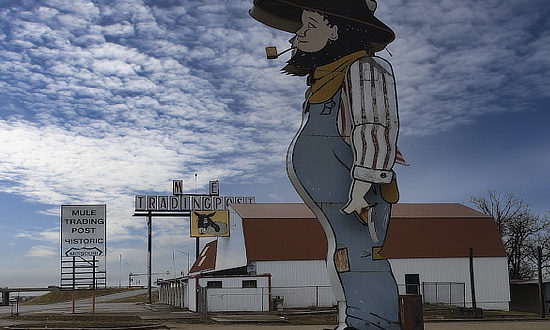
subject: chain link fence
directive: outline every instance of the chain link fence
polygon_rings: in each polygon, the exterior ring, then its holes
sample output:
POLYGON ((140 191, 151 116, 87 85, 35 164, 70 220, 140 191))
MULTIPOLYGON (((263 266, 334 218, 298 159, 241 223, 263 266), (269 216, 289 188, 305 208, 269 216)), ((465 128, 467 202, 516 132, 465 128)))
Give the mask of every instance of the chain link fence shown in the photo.
POLYGON ((435 304, 443 304, 455 306, 465 307, 465 283, 451 282, 422 282, 422 294, 424 303, 435 304))
POLYGON ((403 295, 408 294, 418 294, 422 295, 424 305, 425 304, 434 304, 465 307, 466 306, 465 297, 465 283, 455 282, 424 282, 420 284, 402 284, 398 285, 399 290, 399 294, 403 295))

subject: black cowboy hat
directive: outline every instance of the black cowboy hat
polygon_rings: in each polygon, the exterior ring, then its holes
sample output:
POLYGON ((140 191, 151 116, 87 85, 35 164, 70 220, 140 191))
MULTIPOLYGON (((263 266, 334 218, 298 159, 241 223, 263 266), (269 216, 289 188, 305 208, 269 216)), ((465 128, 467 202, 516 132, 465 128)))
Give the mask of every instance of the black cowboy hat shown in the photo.
POLYGON ((347 0, 343 1, 329 0, 254 0, 253 8, 249 12, 252 17, 262 23, 277 29, 293 33, 300 29, 302 25, 301 16, 303 10, 309 10, 346 19, 357 23, 364 24, 369 31, 371 41, 376 51, 383 49, 387 44, 394 40, 395 34, 390 28, 375 17, 374 12, 376 6, 376 2, 372 0, 347 0), (371 10, 366 2, 370 2, 371 10))

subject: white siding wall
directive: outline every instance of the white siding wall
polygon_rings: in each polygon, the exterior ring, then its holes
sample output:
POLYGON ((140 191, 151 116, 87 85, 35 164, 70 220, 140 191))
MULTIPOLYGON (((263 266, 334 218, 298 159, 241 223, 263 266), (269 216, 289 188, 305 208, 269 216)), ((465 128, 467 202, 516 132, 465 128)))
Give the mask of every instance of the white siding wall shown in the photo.
POLYGON ((183 287, 183 307, 185 308, 189 308, 189 292, 190 292, 189 288, 189 284, 187 283, 185 283, 183 287))
POLYGON ((222 281, 222 288, 209 288, 207 291, 208 312, 233 311, 269 311, 269 279, 265 276, 259 277, 251 276, 249 277, 237 277, 227 278, 223 277, 217 278, 200 278, 199 282, 202 287, 206 287, 208 281, 222 281), (242 288, 242 280, 257 280, 257 288, 242 288))
POLYGON ((190 278, 188 281, 188 293, 189 293, 186 297, 188 307, 190 311, 197 312, 197 296, 196 287, 197 289, 196 282, 197 282, 195 278, 190 278))
MULTIPOLYGON (((460 282, 465 283, 465 296, 466 306, 471 306, 472 302, 470 285, 469 258, 419 258, 417 259, 391 259, 390 263, 401 294, 405 293, 405 274, 419 274, 421 284, 424 282, 460 282)), ((497 257, 493 258, 474 258, 474 266, 476 297, 477 306, 486 309, 509 310, 510 295, 507 262, 505 257, 497 257)))
POLYGON ((230 225, 230 237, 219 237, 217 244, 217 252, 215 270, 217 271, 245 266, 247 265, 247 261, 242 223, 242 219, 239 215, 233 208, 229 207, 230 225))
POLYGON ((306 261, 260 261, 256 262, 256 270, 257 274, 268 273, 272 275, 272 296, 284 296, 283 308, 309 307, 311 306, 320 307, 334 306, 336 303, 334 295, 328 279, 326 264, 324 260, 310 260, 306 261))

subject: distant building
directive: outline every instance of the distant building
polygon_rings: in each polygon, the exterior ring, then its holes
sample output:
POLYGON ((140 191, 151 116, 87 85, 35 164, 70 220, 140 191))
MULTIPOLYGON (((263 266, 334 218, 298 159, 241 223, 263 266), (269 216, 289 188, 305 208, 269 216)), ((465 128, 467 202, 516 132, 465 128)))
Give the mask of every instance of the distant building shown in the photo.
MULTIPOLYGON (((273 309, 281 305, 285 308, 326 307, 335 305, 335 300, 328 279, 325 262, 327 243, 323 230, 313 214, 305 204, 242 204, 230 206, 231 236, 208 242, 191 269, 189 277, 176 280, 161 282, 160 301, 197 311, 206 308, 210 311, 263 311, 273 309)), ((469 259, 469 248, 473 247, 477 306, 482 308, 508 310, 510 298, 506 255, 493 219, 461 204, 396 204, 393 209, 391 223, 382 255, 389 259, 401 294, 422 294, 425 302, 471 306, 469 259)))
MULTIPOLYGON (((510 309, 516 311, 539 313, 540 311, 539 293, 538 278, 533 280, 511 280, 510 286, 511 288, 511 296, 510 309)), ((546 314, 550 314, 550 279, 543 279, 544 305, 544 310, 546 314)))

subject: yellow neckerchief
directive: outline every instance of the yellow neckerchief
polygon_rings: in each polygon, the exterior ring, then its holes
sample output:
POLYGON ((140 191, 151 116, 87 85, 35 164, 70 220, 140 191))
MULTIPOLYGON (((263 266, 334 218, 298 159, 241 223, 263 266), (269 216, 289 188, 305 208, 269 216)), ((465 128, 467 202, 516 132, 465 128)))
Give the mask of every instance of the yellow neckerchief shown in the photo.
POLYGON ((316 68, 313 74, 313 83, 306 93, 306 100, 311 103, 321 103, 332 97, 342 85, 349 67, 359 58, 367 56, 367 52, 365 50, 361 50, 346 56, 326 65, 316 68))

